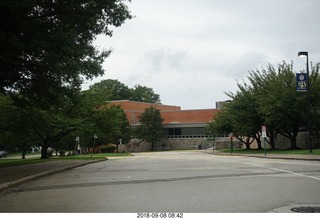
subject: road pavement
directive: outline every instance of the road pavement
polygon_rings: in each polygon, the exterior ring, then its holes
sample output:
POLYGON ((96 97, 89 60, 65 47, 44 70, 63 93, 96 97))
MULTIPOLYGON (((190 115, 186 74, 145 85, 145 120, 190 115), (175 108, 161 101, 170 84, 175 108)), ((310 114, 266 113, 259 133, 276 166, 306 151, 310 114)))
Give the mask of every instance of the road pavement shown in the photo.
POLYGON ((59 172, 74 168, 85 165, 101 161, 97 160, 92 161, 82 160, 48 160, 48 161, 37 163, 30 164, 5 167, 0 168, 0 191, 20 184, 28 181, 49 175, 59 172))
MULTIPOLYGON (((154 212, 273 212, 290 212, 293 207, 313 206, 317 209, 320 204, 320 164, 313 156, 312 161, 308 161, 306 157, 300 159, 288 156, 290 160, 257 158, 241 156, 212 155, 201 151, 171 151, 173 152, 139 153, 132 157, 113 158, 107 161, 78 167, 4 189, 0 197, 0 212, 154 212)), ((52 170, 51 162, 41 163, 52 170)), ((36 165, 33 165, 31 169, 36 169, 36 165)), ((69 167, 80 164, 70 164, 69 167)), ((60 171, 65 167, 59 167, 60 171)))
MULTIPOLYGON (((74 168, 96 162, 100 162, 101 161, 75 160, 52 160, 52 161, 23 165, 0 168, 0 191, 27 181, 58 172, 74 168)), ((213 154, 212 148, 208 148, 210 149, 196 151, 199 152, 220 156, 236 156, 253 157, 269 159, 299 160, 314 161, 320 161, 320 155, 306 155, 284 154, 269 154, 266 156, 263 154, 239 154, 223 153, 215 151, 213 154)), ((32 156, 28 156, 31 158, 32 156)))

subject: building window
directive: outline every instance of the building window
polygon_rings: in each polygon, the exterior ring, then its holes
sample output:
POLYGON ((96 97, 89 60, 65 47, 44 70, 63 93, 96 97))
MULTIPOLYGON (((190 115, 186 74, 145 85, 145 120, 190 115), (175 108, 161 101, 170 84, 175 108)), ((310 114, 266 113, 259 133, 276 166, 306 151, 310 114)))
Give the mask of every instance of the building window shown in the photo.
POLYGON ((165 133, 168 138, 194 138, 205 137, 206 135, 206 128, 204 127, 183 127, 181 128, 165 128, 165 133))

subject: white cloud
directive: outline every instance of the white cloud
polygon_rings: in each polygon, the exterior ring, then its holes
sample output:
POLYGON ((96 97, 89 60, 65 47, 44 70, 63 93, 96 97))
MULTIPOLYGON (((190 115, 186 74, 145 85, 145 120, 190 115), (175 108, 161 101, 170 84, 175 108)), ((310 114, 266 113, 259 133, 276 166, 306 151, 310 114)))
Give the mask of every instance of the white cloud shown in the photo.
POLYGON ((320 1, 316 0, 223 0, 136 0, 128 4, 129 8, 136 17, 115 29, 112 38, 98 37, 96 43, 99 47, 108 49, 112 48, 113 52, 104 65, 106 72, 105 76, 88 83, 87 86, 102 79, 112 78, 120 81, 130 86, 141 84, 153 88, 160 96, 163 104, 181 105, 183 109, 198 108, 211 108, 215 106, 215 101, 227 99, 224 91, 237 91, 236 80, 241 81, 246 78, 248 71, 258 69, 266 66, 270 63, 276 65, 284 60, 294 62, 294 69, 299 70, 305 68, 305 60, 297 57, 298 51, 304 50, 309 51, 310 61, 320 62, 320 52, 319 48, 320 38, 320 15, 317 11, 320 7, 320 1))

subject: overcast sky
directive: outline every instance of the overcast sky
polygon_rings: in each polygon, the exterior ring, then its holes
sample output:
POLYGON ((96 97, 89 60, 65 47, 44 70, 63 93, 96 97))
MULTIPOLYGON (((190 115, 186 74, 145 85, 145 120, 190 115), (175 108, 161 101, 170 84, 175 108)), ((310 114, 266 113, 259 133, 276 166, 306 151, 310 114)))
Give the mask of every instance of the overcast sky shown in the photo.
POLYGON ((309 60, 315 63, 320 62, 320 0, 133 0, 127 4, 135 18, 127 21, 120 27, 115 29, 112 38, 99 36, 95 43, 100 48, 114 50, 104 64, 105 75, 85 84, 84 88, 103 79, 116 79, 130 87, 139 84, 152 88, 160 96, 162 104, 181 106, 184 109, 200 109, 215 108, 215 102, 229 99, 224 92, 235 92, 237 88, 237 81, 241 82, 246 79, 249 71, 266 67, 269 63, 275 66, 284 60, 288 62, 293 61, 295 71, 305 70, 305 59, 297 56, 298 51, 309 51, 309 60))

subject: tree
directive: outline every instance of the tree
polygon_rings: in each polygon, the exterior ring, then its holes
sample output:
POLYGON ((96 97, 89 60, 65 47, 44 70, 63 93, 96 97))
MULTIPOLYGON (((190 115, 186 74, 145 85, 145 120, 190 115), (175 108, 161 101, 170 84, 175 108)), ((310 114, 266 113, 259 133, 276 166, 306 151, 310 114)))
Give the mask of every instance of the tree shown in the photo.
POLYGON ((145 111, 141 114, 139 122, 140 123, 136 128, 137 137, 142 140, 153 143, 152 144, 152 150, 156 151, 156 142, 164 136, 164 131, 162 123, 163 122, 163 118, 161 117, 160 110, 154 108, 154 107, 150 107, 145 109, 145 111))
POLYGON ((153 89, 145 86, 140 85, 136 85, 132 88, 130 88, 126 85, 117 80, 107 79, 108 80, 103 80, 90 86, 89 90, 88 91, 97 96, 95 97, 103 96, 107 98, 105 100, 111 101, 114 100, 127 100, 145 102, 152 103, 156 103, 160 104, 161 103, 160 99, 160 95, 154 93, 153 89))
POLYGON ((260 136, 261 136, 260 129, 262 124, 263 124, 261 115, 258 111, 258 103, 255 95, 248 85, 243 85, 238 84, 239 91, 235 94, 229 93, 228 96, 233 99, 227 106, 227 111, 232 123, 235 130, 234 135, 236 138, 245 144, 247 149, 249 149, 252 142, 256 140, 258 145, 258 149, 261 149, 261 145, 260 136))
POLYGON ((224 134, 234 132, 234 128, 230 117, 226 108, 225 108, 217 114, 213 121, 212 121, 208 124, 208 128, 212 134, 213 133, 216 136, 226 135, 224 134))
POLYGON ((12 95, 14 103, 20 110, 25 110, 30 121, 29 123, 35 135, 43 147, 42 158, 46 158, 46 151, 48 147, 70 133, 76 130, 83 122, 85 118, 79 117, 79 96, 81 84, 84 78, 89 79, 103 74, 102 63, 111 51, 99 51, 91 44, 98 34, 112 35, 111 26, 119 26, 127 19, 131 18, 130 12, 122 0, 115 0, 107 1, 103 0, 57 1, 50 0, 46 1, 27 1, 21 0, 13 1, 5 0, 0 3, 0 79, 1 92, 12 95))
POLYGON ((277 71, 273 66, 269 65, 267 69, 261 74, 255 74, 256 80, 263 82, 258 93, 259 109, 264 118, 266 125, 274 130, 279 134, 282 135, 290 140, 292 149, 297 148, 296 138, 299 131, 299 129, 306 117, 305 107, 306 99, 306 95, 296 92, 296 86, 295 75, 292 70, 292 65, 284 62, 278 66, 277 71))
POLYGON ((80 136, 81 146, 91 147, 93 140, 93 136, 97 135, 96 144, 99 145, 111 143, 118 143, 119 139, 123 139, 123 142, 127 142, 130 137, 130 129, 129 123, 123 110, 118 106, 109 106, 104 97, 96 93, 91 89, 82 92, 82 105, 79 112, 79 117, 82 118, 82 122, 79 126, 76 132, 69 135, 69 138, 73 139, 77 136, 80 136))
MULTIPOLYGON (((218 114, 216 119, 211 126, 212 129, 222 131, 222 130, 234 132, 235 136, 243 136, 252 137, 256 139, 259 148, 261 148, 260 136, 261 136, 260 125, 267 125, 268 129, 269 142, 272 148, 275 148, 274 141, 276 133, 282 135, 290 140, 292 149, 297 148, 296 138, 299 131, 299 127, 303 126, 307 120, 306 104, 307 96, 296 91, 296 86, 295 75, 292 70, 292 64, 283 63, 279 64, 277 69, 270 65, 266 69, 251 71, 248 79, 250 84, 238 85, 239 91, 235 94, 230 93, 228 94, 232 101, 226 105, 222 113, 218 114)), ((316 87, 320 87, 318 80, 318 71, 315 67, 311 76, 311 96, 314 102, 313 108, 313 118, 317 117, 316 96, 316 87)), ((247 149, 249 143, 247 141, 247 149)))
POLYGON ((94 114, 91 118, 91 123, 92 121, 94 129, 94 133, 98 136, 101 144, 105 144, 112 143, 117 144, 119 141, 119 139, 123 139, 123 142, 126 142, 130 138, 129 123, 127 119, 123 110, 118 106, 107 106, 94 110, 94 114))
POLYGON ((124 84, 117 80, 107 79, 109 80, 103 80, 91 86, 89 90, 96 93, 97 95, 101 95, 108 96, 106 100, 130 100, 132 93, 130 89, 124 84))
POLYGON ((149 88, 145 86, 140 85, 136 85, 131 91, 132 95, 130 100, 135 101, 145 102, 154 103, 160 104, 161 103, 160 98, 161 97, 157 94, 155 94, 152 88, 149 88))
POLYGON ((26 94, 35 94, 41 97, 52 94, 54 86, 61 87, 80 86, 83 77, 88 79, 103 74, 101 65, 103 61, 110 53, 110 51, 99 51, 91 44, 97 34, 102 34, 113 36, 109 26, 119 26, 127 19, 132 18, 127 7, 122 0, 113 0, 109 1, 101 0, 96 0, 92 1, 86 0, 55 1, 51 0, 46 1, 4 0, 0 4, 0 72, 1 80, 0 84, 2 89, 6 88, 15 89, 26 94))
POLYGON ((312 141, 314 146, 318 146, 319 148, 320 142, 320 92, 319 94, 320 86, 320 63, 317 64, 311 67, 310 82, 311 85, 310 88, 311 115, 313 131, 312 133, 312 137, 314 137, 312 141))

